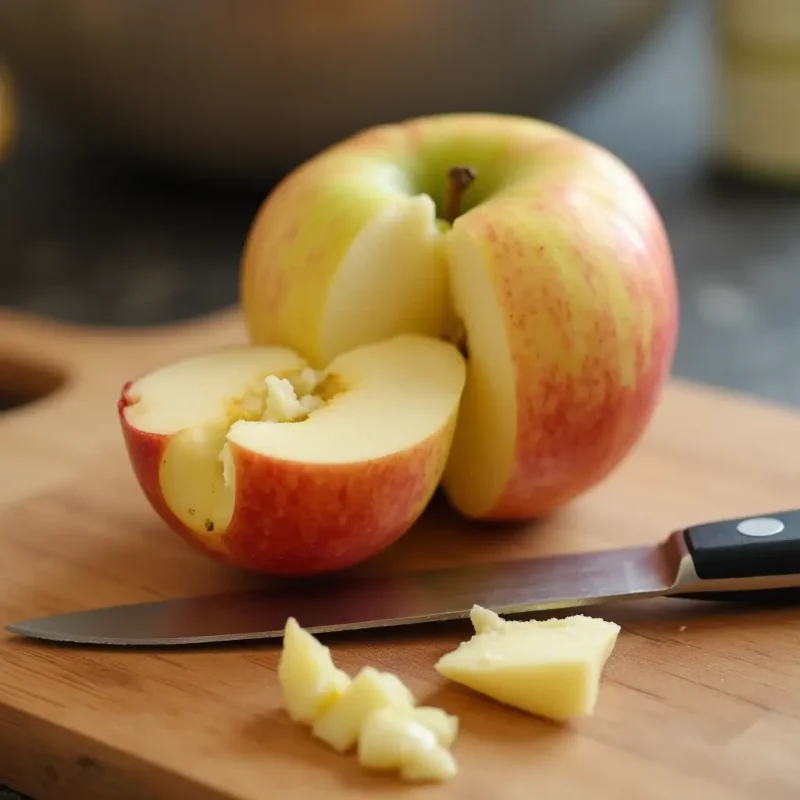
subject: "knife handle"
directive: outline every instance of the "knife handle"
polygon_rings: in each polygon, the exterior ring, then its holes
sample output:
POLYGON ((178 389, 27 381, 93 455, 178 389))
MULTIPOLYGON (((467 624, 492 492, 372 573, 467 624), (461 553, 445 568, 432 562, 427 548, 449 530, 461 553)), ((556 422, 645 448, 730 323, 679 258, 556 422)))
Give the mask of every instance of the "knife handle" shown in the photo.
POLYGON ((789 510, 762 516, 740 518, 695 525, 684 530, 684 538, 697 575, 701 580, 716 579, 751 578, 800 574, 800 510, 789 510))

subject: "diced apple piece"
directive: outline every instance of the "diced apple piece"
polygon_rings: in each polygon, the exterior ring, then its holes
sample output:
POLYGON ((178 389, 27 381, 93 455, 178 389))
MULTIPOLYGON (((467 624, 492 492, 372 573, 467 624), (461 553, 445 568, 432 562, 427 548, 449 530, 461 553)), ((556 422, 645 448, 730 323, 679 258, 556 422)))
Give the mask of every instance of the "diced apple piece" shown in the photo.
POLYGON ((448 748, 453 745, 457 737, 459 729, 459 718, 449 714, 441 708, 426 706, 421 706, 413 709, 412 718, 433 732, 439 745, 448 748))
POLYGON ((357 743, 360 731, 367 717, 374 711, 387 707, 412 708, 415 703, 413 694, 397 676, 391 673, 379 671, 371 667, 364 667, 356 676, 341 696, 315 723, 312 730, 315 736, 328 744, 339 752, 345 752, 357 743))
MULTIPOLYGON (((365 768, 380 770, 399 770, 404 780, 442 780, 452 777, 457 771, 455 760, 438 739, 437 734, 417 719, 412 711, 396 707, 386 707, 373 712, 366 718, 360 734, 358 745, 358 761, 365 768)), ((425 709, 436 711, 441 709, 425 709)))
POLYGON ((367 768, 379 770, 392 770, 399 769, 413 749, 429 749, 439 746, 436 735, 427 727, 414 719, 410 709, 388 706, 369 713, 365 719, 360 732, 358 742, 358 759, 360 764, 367 768))
POLYGON ((473 608, 473 621, 490 626, 439 659, 434 667, 441 675, 498 701, 533 714, 559 721, 590 715, 594 712, 603 668, 614 647, 620 628, 614 623, 592 617, 578 616, 542 621, 508 621, 497 618, 497 622, 473 608))
POLYGON ((330 650, 300 626, 294 618, 289 618, 285 627, 283 645, 278 667, 278 677, 282 689, 285 707, 291 719, 299 723, 311 724, 338 699, 350 684, 349 676, 333 664, 330 650))
POLYGON ((457 764, 452 754, 445 748, 439 746, 417 753, 403 764, 400 770, 401 779, 408 782, 417 781, 443 781, 453 778, 458 772, 457 764))
POLYGON ((428 746, 432 743, 445 748, 451 747, 457 738, 459 726, 458 718, 437 707, 408 707, 390 706, 371 713, 366 719, 359 735, 359 759, 363 765, 378 769, 395 769, 400 767, 403 760, 403 754, 408 748, 428 746), (406 738, 413 740, 412 744, 405 744, 401 748, 396 742, 406 742, 406 738))

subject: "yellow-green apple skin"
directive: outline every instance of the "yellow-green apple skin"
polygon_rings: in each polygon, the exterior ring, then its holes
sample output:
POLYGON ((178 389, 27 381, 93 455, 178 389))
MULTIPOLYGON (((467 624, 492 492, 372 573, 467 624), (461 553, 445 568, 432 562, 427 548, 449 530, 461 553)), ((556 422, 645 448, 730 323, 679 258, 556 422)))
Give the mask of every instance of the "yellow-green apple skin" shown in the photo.
POLYGON ((499 520, 534 517, 554 511, 599 482, 629 453, 649 423, 670 370, 678 333, 678 305, 672 256, 664 224, 647 191, 632 170, 610 152, 559 127, 534 119, 484 114, 457 114, 420 118, 367 130, 326 150, 293 171, 266 198, 251 227, 241 262, 241 301, 252 342, 289 346, 317 367, 352 347, 407 331, 454 339, 461 325, 466 333, 468 372, 453 444, 442 484, 452 505, 467 517, 499 520), (464 194, 460 214, 451 222, 442 219, 449 168, 472 166, 478 177, 464 194))

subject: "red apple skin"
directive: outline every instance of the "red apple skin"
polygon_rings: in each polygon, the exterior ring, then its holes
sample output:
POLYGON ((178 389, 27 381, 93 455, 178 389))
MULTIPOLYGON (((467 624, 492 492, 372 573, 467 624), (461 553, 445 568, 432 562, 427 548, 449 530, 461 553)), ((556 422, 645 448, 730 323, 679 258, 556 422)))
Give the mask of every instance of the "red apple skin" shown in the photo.
POLYGON ((260 456, 232 445, 238 475, 234 518, 224 537, 226 553, 231 561, 245 568, 274 574, 305 575, 340 570, 363 562, 395 542, 412 527, 430 501, 450 449, 435 437, 402 454, 355 465, 315 465, 293 464, 260 456))
POLYGON ((135 477, 145 496, 158 515, 177 533, 186 541, 208 555, 218 557, 218 549, 210 547, 195 533, 186 528, 170 509, 162 495, 159 483, 159 468, 171 437, 142 431, 133 427, 126 421, 124 410, 137 400, 130 395, 130 388, 134 382, 129 381, 123 387, 118 404, 118 415, 120 420, 125 446, 135 477))
POLYGON ((127 394, 128 383, 118 404, 123 436, 135 476, 153 508, 169 527, 194 547, 218 561, 244 570, 280 576, 309 576, 337 571, 360 564, 392 544, 411 528, 431 500, 448 455, 456 418, 451 419, 445 429, 409 450, 371 461, 348 465, 311 465, 270 458, 230 444, 236 468, 235 506, 232 518, 226 530, 207 530, 200 519, 197 531, 186 526, 171 510, 161 490, 159 475, 161 461, 172 437, 144 432, 128 424, 123 410, 133 401, 127 394))
POLYGON ((562 162, 560 173, 542 182, 541 199, 531 199, 532 211, 539 204, 548 211, 540 225, 533 213, 526 231, 489 207, 476 208, 461 222, 485 247, 486 260, 494 266, 494 283, 499 306, 506 310, 505 324, 517 375, 517 436, 513 470, 499 498, 482 516, 490 521, 546 516, 592 488, 616 468, 642 436, 656 408, 671 368, 678 332, 678 298, 668 237, 658 212, 636 176, 605 151, 568 141, 551 144, 554 163, 562 162), (571 250, 575 278, 585 287, 581 299, 591 308, 589 332, 573 323, 577 292, 565 282, 556 279, 565 248, 571 250), (604 215, 601 207, 591 216, 584 208, 598 178, 605 179, 606 193, 617 198, 604 215), (585 352, 580 369, 570 374, 560 361, 570 352, 585 352), (541 345, 555 336, 560 337, 557 358, 543 357, 541 345), (624 289, 616 295, 610 294, 608 275, 619 275, 624 289), (651 325, 630 321, 648 313, 651 325), (630 370, 630 379, 623 379, 622 363, 630 370), (584 169, 590 160, 594 171, 584 169))

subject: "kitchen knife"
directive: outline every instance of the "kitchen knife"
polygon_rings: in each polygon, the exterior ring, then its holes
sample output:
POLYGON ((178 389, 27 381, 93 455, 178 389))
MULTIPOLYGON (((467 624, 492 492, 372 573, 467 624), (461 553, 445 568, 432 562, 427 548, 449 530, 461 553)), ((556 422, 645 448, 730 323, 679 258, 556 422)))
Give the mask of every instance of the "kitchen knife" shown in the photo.
POLYGON ((466 618, 475 603, 504 614, 544 611, 593 605, 602 602, 668 596, 726 599, 757 598, 761 593, 800 588, 800 509, 759 516, 704 523, 678 530, 657 545, 377 576, 346 575, 281 582, 263 589, 109 607, 28 620, 6 626, 12 633, 45 640, 96 645, 168 646, 279 638, 287 618, 293 615, 304 628, 316 633, 403 625, 466 618))

